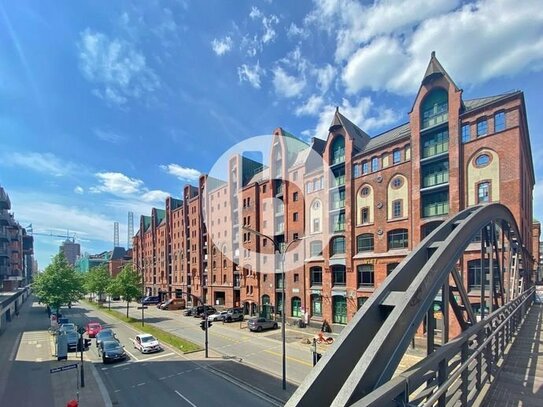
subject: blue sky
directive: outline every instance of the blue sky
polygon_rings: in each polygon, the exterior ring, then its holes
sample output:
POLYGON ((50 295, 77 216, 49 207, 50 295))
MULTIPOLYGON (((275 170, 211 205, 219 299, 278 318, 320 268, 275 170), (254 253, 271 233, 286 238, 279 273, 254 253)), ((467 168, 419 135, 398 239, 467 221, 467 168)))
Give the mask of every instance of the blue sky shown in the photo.
MULTIPOLYGON (((224 151, 244 138, 271 133, 279 125, 299 137, 325 137, 335 106, 372 136, 407 121, 407 116, 432 50, 468 98, 498 94, 514 89, 525 90, 536 177, 543 177, 543 120, 539 109, 543 102, 543 9, 539 0, 501 0, 466 2, 454 0, 410 0, 362 2, 348 0, 303 2, 258 1, 64 1, 52 7, 44 1, 0 1, 0 183, 10 195, 15 216, 23 226, 32 223, 35 232, 76 233, 84 251, 95 252, 112 248, 114 220, 121 224, 121 243, 126 244, 127 211, 135 212, 136 229, 140 213, 148 214, 153 206, 162 207, 166 195, 180 196, 183 183, 195 181, 199 172, 207 172, 224 151)), ((36 257, 43 268, 58 249, 59 240, 48 237, 35 237, 36 257)), ((534 192, 535 216, 543 220, 543 190, 537 184, 534 192)))

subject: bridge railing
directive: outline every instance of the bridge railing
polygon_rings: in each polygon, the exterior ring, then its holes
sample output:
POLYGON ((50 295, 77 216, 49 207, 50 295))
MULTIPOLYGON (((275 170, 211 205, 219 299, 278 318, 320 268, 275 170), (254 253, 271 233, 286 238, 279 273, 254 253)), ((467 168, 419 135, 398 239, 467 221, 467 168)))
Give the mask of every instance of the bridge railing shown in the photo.
POLYGON ((503 359, 506 349, 520 328, 527 312, 533 302, 535 288, 531 287, 520 296, 497 310, 415 365, 356 402, 353 406, 391 407, 402 406, 436 406, 471 405, 479 397, 483 397, 488 385, 497 372, 499 362, 503 359))

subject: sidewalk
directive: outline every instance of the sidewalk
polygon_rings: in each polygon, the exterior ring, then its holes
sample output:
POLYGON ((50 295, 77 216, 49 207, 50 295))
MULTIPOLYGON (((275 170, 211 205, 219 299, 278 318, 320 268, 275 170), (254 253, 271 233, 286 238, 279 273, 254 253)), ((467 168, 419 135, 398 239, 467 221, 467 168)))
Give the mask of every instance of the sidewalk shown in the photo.
MULTIPOLYGON (((84 371, 85 387, 78 390, 78 383, 81 377, 79 353, 69 352, 67 361, 57 361, 54 340, 54 336, 47 331, 49 323, 45 307, 33 301, 32 296, 21 310, 20 317, 25 322, 19 326, 20 341, 14 352, 13 363, 25 369, 27 378, 31 377, 34 371, 39 372, 39 378, 40 386, 26 386, 23 394, 19 394, 17 398, 21 405, 52 405, 56 407, 65 407, 70 400, 79 398, 79 406, 110 406, 109 397, 102 383, 103 393, 97 381, 97 373, 92 363, 84 361, 84 371), (76 363, 79 368, 50 374, 51 369, 64 366, 76 363), (41 400, 41 404, 35 404, 34 400, 41 400)), ((8 403, 2 405, 10 405, 8 400, 4 400, 8 403)))

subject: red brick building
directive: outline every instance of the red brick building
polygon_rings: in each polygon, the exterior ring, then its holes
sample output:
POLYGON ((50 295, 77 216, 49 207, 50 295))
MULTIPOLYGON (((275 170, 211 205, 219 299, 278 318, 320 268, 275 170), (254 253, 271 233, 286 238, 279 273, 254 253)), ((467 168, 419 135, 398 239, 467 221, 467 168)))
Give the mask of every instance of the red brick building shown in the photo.
MULTIPOLYGON (((535 271, 539 254, 540 226, 532 224, 532 193, 535 182, 523 92, 518 91, 477 99, 464 99, 461 91, 433 55, 409 113, 409 122, 378 135, 371 137, 336 110, 326 140, 313 139, 309 147, 279 127, 274 133, 265 164, 238 154, 229 157, 221 173, 201 177, 197 186, 184 186, 182 201, 168 197, 165 210, 154 209, 150 217, 142 216, 140 229, 134 238, 134 265, 143 274, 148 293, 195 294, 214 305, 243 306, 248 314, 267 313, 281 309, 284 283, 286 316, 298 318, 307 311, 313 323, 345 324, 400 261, 431 231, 452 214, 477 203, 500 202, 511 210, 517 222, 525 248, 524 267, 535 271), (290 244, 285 260, 285 282, 282 278, 280 257, 274 254, 274 245, 283 248, 290 244), (254 230, 273 239, 257 235, 249 230, 254 230)), ((478 255, 479 246, 476 242, 463 259, 465 284, 471 295, 478 299, 481 286, 478 255)))

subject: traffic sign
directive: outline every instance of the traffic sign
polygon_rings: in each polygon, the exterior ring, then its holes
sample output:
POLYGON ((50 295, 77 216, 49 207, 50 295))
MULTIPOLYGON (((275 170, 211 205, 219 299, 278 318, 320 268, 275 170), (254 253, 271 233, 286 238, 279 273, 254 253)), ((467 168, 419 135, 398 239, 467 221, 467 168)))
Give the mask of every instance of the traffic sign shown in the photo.
POLYGON ((137 309, 148 309, 148 307, 146 306, 141 306, 137 307, 137 309))
POLYGON ((50 368, 50 373, 55 373, 59 372, 64 371, 75 369, 78 367, 78 364, 69 364, 71 365, 67 365, 51 369, 50 368))

